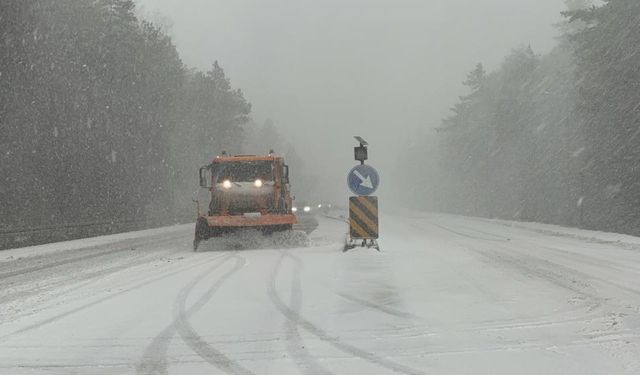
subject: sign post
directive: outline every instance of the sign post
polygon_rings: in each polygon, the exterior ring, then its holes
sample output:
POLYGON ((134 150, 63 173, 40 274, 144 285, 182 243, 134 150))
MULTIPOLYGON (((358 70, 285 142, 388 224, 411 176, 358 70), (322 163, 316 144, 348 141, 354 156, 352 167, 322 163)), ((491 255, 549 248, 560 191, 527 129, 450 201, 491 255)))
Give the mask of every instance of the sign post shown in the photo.
POLYGON ((356 195, 349 198, 349 221, 350 229, 344 250, 345 252, 359 246, 371 248, 380 249, 377 241, 379 237, 378 202, 378 197, 373 195, 378 189, 380 182, 380 178, 376 169, 364 163, 368 158, 368 143, 360 137, 356 135, 355 139, 359 142, 360 146, 354 149, 355 160, 359 161, 360 165, 355 166, 349 173, 347 179, 348 188, 356 195))

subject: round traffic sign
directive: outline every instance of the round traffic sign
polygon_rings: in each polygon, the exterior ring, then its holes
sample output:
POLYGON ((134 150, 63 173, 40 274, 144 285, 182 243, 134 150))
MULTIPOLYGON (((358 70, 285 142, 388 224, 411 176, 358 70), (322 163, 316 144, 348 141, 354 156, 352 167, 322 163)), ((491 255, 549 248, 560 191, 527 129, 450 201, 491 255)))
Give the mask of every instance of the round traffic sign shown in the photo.
POLYGON ((380 179, 377 171, 373 167, 363 164, 355 167, 348 173, 348 186, 353 193, 357 195, 364 196, 373 194, 378 188, 380 183, 380 179))

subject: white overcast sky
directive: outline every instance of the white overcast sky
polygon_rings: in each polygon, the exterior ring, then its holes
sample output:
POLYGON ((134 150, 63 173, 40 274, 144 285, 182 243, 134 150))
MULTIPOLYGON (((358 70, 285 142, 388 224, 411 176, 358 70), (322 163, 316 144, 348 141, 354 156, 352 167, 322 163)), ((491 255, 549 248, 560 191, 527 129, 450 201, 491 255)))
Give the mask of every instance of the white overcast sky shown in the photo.
POLYGON ((308 145, 300 148, 317 155, 334 155, 335 160, 347 158, 346 166, 351 163, 352 135, 359 134, 372 141, 372 159, 386 159, 419 127, 436 127, 462 92, 461 81, 477 62, 482 62, 490 69, 495 68, 512 47, 530 44, 537 53, 548 52, 555 43, 554 23, 560 20, 564 4, 563 0, 137 0, 141 13, 155 21, 165 19, 171 24, 170 31, 186 64, 203 69, 209 68, 214 60, 220 61, 235 87, 241 88, 254 108, 253 116, 259 123, 269 117, 296 142, 308 145))

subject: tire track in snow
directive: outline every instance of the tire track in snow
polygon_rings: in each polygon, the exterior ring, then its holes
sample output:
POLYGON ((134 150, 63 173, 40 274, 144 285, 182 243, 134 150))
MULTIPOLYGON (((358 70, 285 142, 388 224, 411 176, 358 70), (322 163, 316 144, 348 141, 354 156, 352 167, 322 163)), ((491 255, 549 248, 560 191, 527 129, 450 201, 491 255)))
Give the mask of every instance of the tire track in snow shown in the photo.
MULTIPOLYGON (((514 253, 512 248, 497 245, 493 245, 490 249, 483 249, 475 243, 469 243, 465 240, 461 240, 465 249, 480 256, 489 263, 495 266, 500 265, 511 269, 517 271, 519 275, 531 277, 536 277, 556 286, 569 291, 585 298, 601 303, 603 299, 587 291, 592 286, 582 281, 580 281, 574 278, 578 272, 545 259, 537 258, 518 252, 514 253)), ((460 235, 460 233, 438 224, 430 223, 445 231, 460 235)), ((464 235, 463 237, 472 238, 474 237, 464 235)), ((474 239, 481 240, 479 237, 474 239)))
MULTIPOLYGON (((551 246, 541 244, 529 238, 518 238, 518 241, 524 242, 532 246, 561 254, 565 254, 568 259, 577 261, 595 266, 602 266, 607 263, 608 268, 615 268, 624 271, 640 272, 640 268, 632 266, 634 264, 616 262, 600 257, 594 257, 579 251, 570 251, 561 247, 551 246)), ((611 241, 605 241, 587 237, 568 235, 556 232, 544 230, 539 230, 518 225, 506 225, 506 223, 494 222, 484 219, 479 219, 480 223, 506 226, 511 229, 520 230, 528 230, 536 234, 541 234, 547 236, 561 237, 566 240, 580 242, 585 242, 591 244, 597 244, 610 245, 626 251, 633 250, 628 248, 628 246, 615 246, 618 245, 624 245, 624 243, 611 241)), ((481 230, 467 226, 461 226, 465 229, 498 237, 508 238, 485 230, 481 230)), ((460 228, 460 224, 455 225, 460 228)))
MULTIPOLYGON (((168 374, 167 365, 167 354, 169 345, 176 333, 176 324, 175 320, 158 334, 147 347, 144 352, 142 360, 136 366, 136 374, 142 374, 146 375, 155 374, 168 374)), ((228 254, 229 255, 216 257, 215 259, 223 258, 220 262, 209 268, 200 274, 190 282, 179 292, 179 297, 185 290, 190 291, 198 283, 208 275, 223 265, 227 260, 231 259, 232 255, 228 254)), ((186 312, 189 316, 196 312, 192 307, 186 312)), ((205 295, 209 294, 210 289, 205 295)))
POLYGON ((200 336, 196 332, 189 322, 189 316, 200 310, 213 296, 218 289, 234 274, 242 268, 246 263, 246 259, 236 255, 230 258, 236 260, 234 267, 217 280, 197 302, 188 309, 186 307, 186 300, 197 283, 194 283, 189 287, 182 290, 174 306, 174 321, 175 329, 185 343, 198 355, 210 364, 227 373, 234 374, 238 374, 253 375, 254 373, 230 358, 215 348, 200 336))
MULTIPOLYGON (((591 285, 577 279, 598 281, 635 295, 640 297, 640 290, 629 287, 598 276, 589 274, 563 265, 541 257, 535 257, 524 253, 520 251, 516 251, 517 256, 512 255, 514 249, 496 245, 492 254, 486 250, 479 249, 475 246, 471 247, 467 244, 468 249, 498 263, 518 268, 556 285, 593 299, 602 302, 603 298, 592 293, 585 292, 587 288, 594 289, 591 285), (571 280, 567 280, 567 274, 574 278, 571 280)), ((481 240, 487 240, 480 238, 476 238, 457 232, 439 224, 431 223, 431 224, 444 230, 450 232, 466 237, 481 240)), ((562 250, 530 243, 531 246, 543 248, 552 251, 564 252, 562 250)))
POLYGON ((420 319, 416 315, 387 306, 366 300, 346 293, 340 292, 336 292, 337 295, 349 301, 368 308, 371 309, 376 310, 385 314, 400 318, 413 320, 420 319))
MULTIPOLYGON (((507 242, 511 240, 506 237, 502 237, 491 234, 494 238, 490 238, 482 237, 465 233, 451 229, 439 224, 431 222, 431 224, 441 229, 459 236, 475 240, 495 242, 507 242)), ((474 230, 476 232, 484 234, 489 234, 480 231, 474 230)), ((468 229, 470 228, 465 228, 468 229)))
MULTIPOLYGON (((487 332, 521 330, 554 326, 558 325, 587 323, 595 319, 601 318, 603 314, 597 311, 603 306, 603 301, 586 293, 585 289, 588 285, 581 285, 565 280, 561 280, 560 276, 568 273, 560 272, 533 275, 529 268, 525 269, 521 268, 517 275, 541 278, 545 281, 557 286, 575 293, 580 297, 582 302, 570 309, 539 316, 533 320, 522 320, 518 319, 500 320, 483 324, 477 324, 472 327, 462 326, 453 327, 446 332, 487 332), (548 279, 553 275, 553 280, 548 279)), ((443 225, 430 221, 426 225, 436 228, 438 232, 454 233, 455 237, 448 236, 447 240, 464 245, 464 250, 472 252, 488 263, 495 267, 499 265, 511 268, 513 264, 506 265, 509 249, 506 245, 508 237, 503 237, 505 241, 487 240, 492 242, 502 242, 506 244, 490 244, 490 250, 484 250, 477 246, 477 241, 484 241, 485 239, 468 234, 464 234, 459 231, 450 229, 443 225), (475 242, 469 243, 469 239, 475 242), (499 249, 505 249, 504 253, 499 249)), ((425 231, 425 226, 411 224, 414 228, 425 231)), ((445 333, 440 331, 431 331, 432 335, 445 333)), ((498 235, 487 232, 476 231, 497 237, 498 235)), ((465 273, 459 276, 464 277, 465 273)))
MULTIPOLYGON (((60 292, 55 294, 55 297, 69 294, 103 278, 125 270, 149 263, 157 259, 157 257, 164 257, 181 252, 175 248, 170 248, 172 249, 154 253, 143 251, 136 251, 135 256, 127 258, 123 261, 122 259, 117 259, 117 262, 112 262, 105 264, 103 268, 88 272, 74 273, 65 273, 65 279, 45 283, 41 280, 30 280, 19 285, 11 285, 14 289, 27 284, 34 284, 18 291, 12 292, 0 297, 0 301, 5 304, 21 299, 25 299, 35 295, 40 295, 46 292, 48 297, 50 296, 49 292, 58 290, 68 284, 77 284, 72 287, 65 289, 60 292)), ((177 245, 181 244, 182 240, 173 242, 177 245)), ((45 281, 49 280, 45 277, 45 281)))
MULTIPOLYGON (((551 324, 567 324, 584 322, 585 324, 594 320, 600 320, 604 323, 610 322, 610 326, 604 329, 604 334, 615 333, 615 327, 621 323, 615 321, 615 316, 623 317, 629 314, 637 315, 626 302, 616 302, 614 297, 603 295, 602 286, 615 287, 618 291, 636 296, 640 295, 640 291, 614 282, 553 261, 553 257, 535 256, 536 252, 524 253, 531 248, 511 248, 501 245, 492 246, 490 250, 481 248, 475 244, 465 244, 466 249, 477 254, 495 266, 502 266, 525 276, 537 278, 556 286, 576 294, 584 299, 583 303, 588 309, 587 313, 580 314, 571 320, 551 324)), ((603 332, 595 332, 591 341, 595 342, 594 338, 603 336, 603 332)), ((538 247, 533 242, 534 249, 538 247)), ((528 327, 525 321, 524 328, 528 327)))
POLYGON ((271 276, 268 287, 268 294, 273 304, 285 318, 325 342, 331 345, 341 351, 364 360, 371 363, 395 372, 412 375, 422 375, 426 373, 412 368, 382 357, 341 341, 340 338, 332 336, 303 317, 299 313, 284 303, 277 293, 276 284, 277 276, 282 265, 282 262, 287 253, 283 253, 276 265, 271 276))
MULTIPOLYGON (((304 374, 331 374, 331 372, 320 365, 316 359, 312 356, 306 348, 303 340, 298 329, 298 322, 288 318, 285 323, 285 327, 287 339, 287 352, 296 360, 296 364, 304 374)), ((302 306, 303 297, 300 273, 302 266, 301 260, 294 256, 289 254, 289 251, 282 254, 279 260, 280 264, 283 261, 285 256, 287 256, 294 261, 294 273, 291 288, 290 307, 299 316, 302 306)), ((270 283, 270 291, 275 292, 275 283, 270 283)), ((270 279, 275 281, 275 278, 270 279)))
POLYGON ((154 283, 174 276, 183 272, 202 266, 202 265, 220 258, 219 257, 203 262, 186 266, 174 271, 164 274, 160 276, 151 278, 145 281, 141 282, 117 292, 79 306, 35 323, 26 326, 11 333, 0 336, 0 340, 15 336, 52 323, 64 318, 120 296, 154 283))
POLYGON ((164 236, 161 238, 150 240, 149 238, 137 239, 131 242, 123 240, 121 244, 115 247, 113 246, 117 244, 108 244, 91 247, 72 250, 68 252, 56 253, 49 254, 37 257, 20 259, 12 262, 8 262, 1 268, 8 268, 18 266, 22 263, 35 263, 38 265, 24 267, 0 273, 0 280, 15 277, 24 277, 27 275, 44 270, 102 257, 125 252, 135 251, 135 248, 149 245, 165 243, 169 240, 175 239, 175 234, 170 236, 164 236), (52 260, 60 257, 64 255, 69 255, 68 259, 52 260), (92 253, 86 253, 93 250, 99 252, 92 253), (77 253, 81 255, 78 256, 72 256, 77 253), (107 249, 103 251, 99 251, 103 248, 107 249))
MULTIPOLYGON (((556 264, 545 258, 536 258, 522 253, 512 246, 503 244, 491 244, 491 248, 483 248, 477 244, 484 239, 455 231, 443 225, 431 221, 427 224, 443 231, 456 234, 458 238, 449 236, 448 240, 462 245, 465 250, 475 254, 487 263, 495 267, 502 267, 516 271, 518 276, 535 277, 553 285, 569 291, 584 299, 583 307, 588 309, 589 314, 585 314, 583 318, 587 319, 592 316, 591 312, 602 306, 603 299, 586 290, 593 287, 585 282, 581 282, 576 278, 578 271, 556 264), (468 239, 475 240, 470 243, 468 239)), ((568 313, 580 310, 576 308, 561 313, 568 313)), ((421 229, 425 228, 416 225, 415 227, 421 229)), ((542 318, 553 317, 549 315, 542 318)))

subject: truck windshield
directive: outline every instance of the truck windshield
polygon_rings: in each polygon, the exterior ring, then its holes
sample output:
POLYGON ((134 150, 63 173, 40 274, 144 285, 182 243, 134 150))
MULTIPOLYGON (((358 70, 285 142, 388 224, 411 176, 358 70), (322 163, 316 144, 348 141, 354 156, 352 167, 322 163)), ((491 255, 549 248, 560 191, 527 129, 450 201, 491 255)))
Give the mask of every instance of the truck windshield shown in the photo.
POLYGON ((258 179, 265 181, 269 181, 273 180, 273 176, 272 163, 268 161, 245 161, 241 162, 233 162, 218 164, 214 164, 213 171, 214 180, 218 183, 220 183, 227 179, 236 182, 252 182, 258 179))

